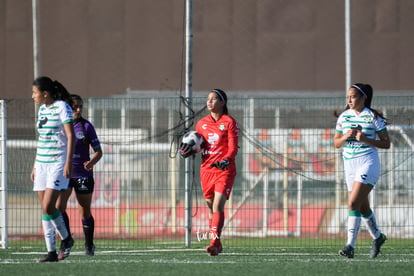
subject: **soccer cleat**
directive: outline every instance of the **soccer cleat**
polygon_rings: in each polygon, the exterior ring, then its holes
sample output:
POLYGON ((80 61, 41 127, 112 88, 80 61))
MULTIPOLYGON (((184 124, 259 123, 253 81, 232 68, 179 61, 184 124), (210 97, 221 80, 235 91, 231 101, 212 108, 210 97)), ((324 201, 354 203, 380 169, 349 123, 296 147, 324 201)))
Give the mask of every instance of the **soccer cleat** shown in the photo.
POLYGON ((208 245, 210 246, 206 247, 206 251, 209 256, 217 256, 219 253, 219 249, 214 245, 208 245))
POLYGON ((353 258, 354 256, 354 248, 352 246, 348 245, 346 245, 343 249, 339 251, 339 255, 344 256, 348 258, 353 258))
POLYGON ((387 239, 387 237, 382 233, 381 233, 379 238, 373 240, 372 246, 370 252, 370 257, 372 258, 376 258, 380 252, 380 249, 381 247, 387 239))
POLYGON ((60 260, 62 260, 66 258, 70 255, 71 248, 72 248, 74 244, 74 240, 71 236, 65 240, 62 241, 61 244, 58 256, 59 261, 60 260))
POLYGON ((222 245, 219 239, 217 247, 218 251, 218 253, 222 253, 223 249, 222 245))
POLYGON ((57 251, 50 251, 52 252, 48 252, 48 254, 46 254, 43 258, 36 261, 37 263, 46 262, 58 262, 58 256, 56 252, 57 251))
POLYGON ((221 253, 223 249, 222 246, 221 241, 218 239, 214 239, 216 240, 212 240, 212 241, 208 247, 206 247, 206 252, 207 252, 209 256, 216 256, 220 253, 221 253))
POLYGON ((92 244, 91 246, 85 245, 85 255, 88 256, 94 256, 95 249, 95 245, 92 244))

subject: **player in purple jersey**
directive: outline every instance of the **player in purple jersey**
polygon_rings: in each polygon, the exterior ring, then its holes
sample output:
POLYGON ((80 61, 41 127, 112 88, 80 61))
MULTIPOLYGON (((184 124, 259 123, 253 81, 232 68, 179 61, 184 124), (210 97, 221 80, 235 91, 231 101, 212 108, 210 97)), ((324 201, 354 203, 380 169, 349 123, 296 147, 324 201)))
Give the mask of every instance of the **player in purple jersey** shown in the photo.
MULTIPOLYGON (((70 230, 69 218, 66 212, 67 202, 74 188, 78 203, 78 207, 82 220, 83 229, 85 237, 85 255, 94 256, 95 246, 93 242, 94 230, 94 217, 92 216, 91 209, 92 196, 94 189, 93 167, 102 158, 102 151, 100 143, 92 123, 82 117, 83 99, 77 95, 72 95, 72 105, 74 121, 74 131, 76 139, 72 165, 73 163, 73 174, 67 190, 62 193, 58 201, 58 209, 62 212, 69 234, 70 230), (90 157, 90 147, 94 153, 90 157)), ((59 253, 59 258, 65 258, 65 251, 59 253)))

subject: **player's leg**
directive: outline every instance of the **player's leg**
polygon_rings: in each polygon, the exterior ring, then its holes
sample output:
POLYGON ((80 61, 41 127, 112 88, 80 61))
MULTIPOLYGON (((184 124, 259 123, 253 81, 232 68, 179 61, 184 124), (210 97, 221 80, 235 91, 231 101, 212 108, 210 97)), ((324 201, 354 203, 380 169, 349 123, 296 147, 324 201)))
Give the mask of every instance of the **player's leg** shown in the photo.
POLYGON ((65 224, 68 233, 71 233, 70 226, 70 220, 68 215, 66 212, 67 207, 67 203, 72 192, 72 188, 70 183, 69 186, 67 190, 62 190, 58 198, 57 203, 57 207, 60 211, 62 214, 65 224))
POLYGON ((57 261, 58 257, 56 251, 55 231, 58 233, 62 240, 64 240, 65 247, 73 247, 73 240, 68 233, 62 216, 60 211, 56 207, 56 202, 59 195, 60 191, 48 188, 44 192, 40 193, 39 198, 41 202, 43 214, 42 215, 42 223, 43 229, 45 236, 46 244, 48 248, 48 255, 44 258, 38 261, 42 262, 57 261))
POLYGON ((369 233, 373 239, 378 239, 381 233, 377 225, 376 219, 375 215, 370 207, 370 204, 368 198, 366 198, 361 207, 361 210, 362 220, 365 224, 369 233))
POLYGON ((216 255, 222 251, 222 245, 220 240, 222 229, 224 225, 225 216, 224 215, 224 209, 227 198, 224 194, 215 191, 215 194, 212 209, 212 217, 210 231, 210 235, 211 241, 209 247, 208 253, 211 255, 216 255))
MULTIPOLYGON (((216 235, 216 230, 218 226, 218 223, 216 223, 214 212, 214 205, 216 200, 215 195, 215 189, 216 175, 215 173, 200 171, 200 179, 204 198, 209 209, 209 234, 211 237, 216 235)), ((206 249, 207 253, 210 255, 218 255, 218 249, 210 244, 206 249)))
POLYGON ((56 208, 57 200, 61 192, 57 190, 46 188, 43 199, 43 211, 44 213, 41 218, 45 221, 50 221, 53 225, 56 231, 59 235, 62 241, 62 244, 60 250, 59 255, 63 255, 62 251, 69 252, 64 256, 59 256, 58 255, 59 259, 63 259, 68 256, 73 245, 74 241, 71 235, 67 230, 63 217, 60 211, 56 208))
POLYGON ((61 239, 66 239, 69 235, 68 233, 62 216, 61 213, 56 207, 57 198, 59 197, 60 193, 60 191, 48 188, 44 191, 42 206, 43 214, 43 219, 45 220, 46 219, 51 221, 59 235, 60 235, 61 239))
POLYGON ((373 258, 377 257, 380 252, 380 250, 382 246, 387 239, 386 235, 382 233, 381 232, 377 224, 375 215, 371 208, 369 204, 368 197, 365 202, 363 204, 361 208, 362 212, 362 220, 365 224, 369 233, 371 236, 373 240, 372 245, 370 251, 370 257, 373 258))
POLYGON ((224 211, 226 203, 230 195, 234 181, 235 177, 235 172, 223 172, 218 174, 216 172, 216 177, 214 183, 214 199, 212 208, 213 214, 210 233, 211 238, 211 242, 209 247, 207 248, 207 252, 211 255, 216 255, 222 252, 221 234, 224 225, 225 217, 224 211))
MULTIPOLYGON (((49 219, 42 214, 42 227, 45 241, 47 250, 48 253, 42 258, 38 260, 36 261, 38 262, 54 262, 58 261, 58 259, 56 251, 55 230, 54 226, 53 225, 49 219)), ((43 206, 43 200, 45 191, 38 191, 38 195, 39 201, 41 206, 43 206)))
POLYGON ((213 203, 214 197, 210 198, 206 198, 206 203, 208 207, 209 213, 208 212, 209 219, 209 221, 208 226, 210 230, 213 216, 213 203))
MULTIPOLYGON (((70 219, 66 211, 67 207, 67 203, 72 192, 71 180, 70 180, 68 188, 66 190, 62 190, 58 198, 56 205, 60 212, 61 212, 67 232, 68 232, 69 236, 73 236, 71 235, 70 224, 70 219)), ((65 247, 65 243, 62 239, 61 243, 60 248, 58 255, 59 260, 62 260, 70 255, 71 246, 70 248, 65 247)))
POLYGON ((372 188, 371 186, 364 184, 356 180, 353 184, 352 190, 349 195, 348 206, 348 214, 347 237, 347 242, 345 248, 339 251, 340 255, 350 258, 354 258, 354 252, 355 244, 358 234, 361 222, 361 207, 362 205, 368 197, 368 195, 372 188))
MULTIPOLYGON (((369 201, 368 196, 362 201, 361 208, 362 219, 365 223, 367 227, 368 231, 374 240, 379 238, 381 234, 378 228, 375 215, 371 209, 369 201)), ((367 186, 373 188, 377 182, 380 176, 380 163, 379 159, 377 155, 367 156, 365 164, 369 164, 370 165, 365 165, 364 172, 366 176, 365 178, 365 182, 367 186)))
POLYGON ((44 205, 45 205, 44 210, 47 210, 47 214, 52 217, 51 218, 53 224, 62 241, 62 243, 58 257, 62 259, 69 256, 70 251, 74 244, 74 241, 70 232, 68 232, 64 219, 59 209, 56 208, 58 199, 61 194, 64 190, 68 189, 69 184, 69 180, 64 176, 63 172, 64 162, 52 165, 49 164, 47 173, 48 173, 45 193, 43 201, 44 205), (62 251, 66 252, 64 256, 62 256, 62 251))
POLYGON ((42 225, 44 237, 48 253, 42 258, 36 261, 39 262, 54 262, 58 261, 56 250, 55 232, 55 228, 51 220, 44 211, 45 201, 45 192, 47 185, 47 177, 48 179, 47 166, 41 163, 36 163, 34 170, 34 183, 33 190, 37 192, 38 197, 41 209, 42 209, 42 225))
POLYGON ((94 218, 91 211, 92 193, 84 194, 78 193, 76 194, 78 202, 79 213, 82 219, 82 223, 85 240, 85 255, 93 256, 95 251, 94 238, 94 233, 95 223, 94 218))

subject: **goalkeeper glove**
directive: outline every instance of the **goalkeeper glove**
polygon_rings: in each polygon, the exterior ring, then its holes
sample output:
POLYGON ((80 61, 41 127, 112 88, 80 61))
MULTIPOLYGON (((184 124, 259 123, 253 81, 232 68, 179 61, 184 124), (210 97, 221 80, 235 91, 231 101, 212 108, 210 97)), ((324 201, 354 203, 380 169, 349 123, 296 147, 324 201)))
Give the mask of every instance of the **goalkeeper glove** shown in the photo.
POLYGON ((228 164, 229 166, 230 162, 228 159, 225 159, 221 161, 218 161, 210 165, 210 167, 215 167, 223 171, 228 169, 228 164))
POLYGON ((180 154, 182 158, 186 158, 194 154, 194 152, 192 148, 193 147, 195 143, 192 140, 191 143, 181 143, 180 145, 179 154, 180 154))

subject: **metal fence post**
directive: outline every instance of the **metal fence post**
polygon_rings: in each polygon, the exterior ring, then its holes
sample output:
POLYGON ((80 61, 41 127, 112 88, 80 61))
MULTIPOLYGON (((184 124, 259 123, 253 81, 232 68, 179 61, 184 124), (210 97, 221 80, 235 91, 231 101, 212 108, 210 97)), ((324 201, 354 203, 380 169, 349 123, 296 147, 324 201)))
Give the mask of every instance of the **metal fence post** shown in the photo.
POLYGON ((8 221, 7 190, 7 108, 5 100, 0 100, 0 144, 0 162, 1 168, 0 175, 1 173, 0 184, 0 245, 3 249, 8 247, 8 221))

